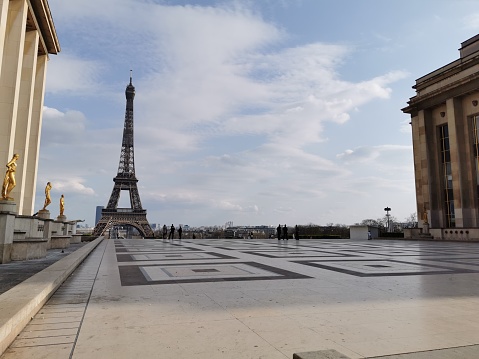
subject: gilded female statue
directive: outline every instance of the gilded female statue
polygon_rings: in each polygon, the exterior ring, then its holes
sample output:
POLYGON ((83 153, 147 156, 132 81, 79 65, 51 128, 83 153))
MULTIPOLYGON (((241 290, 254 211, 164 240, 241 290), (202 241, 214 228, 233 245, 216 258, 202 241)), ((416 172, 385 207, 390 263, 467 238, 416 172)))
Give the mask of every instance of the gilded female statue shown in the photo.
POLYGON ((13 200, 13 198, 9 197, 10 194, 13 189, 16 185, 15 175, 16 167, 16 162, 19 158, 19 154, 14 154, 11 160, 6 164, 7 170, 4 179, 2 189, 2 198, 5 200, 13 200))
POLYGON ((42 210, 46 210, 46 208, 51 202, 50 191, 52 188, 52 186, 50 182, 47 182, 47 184, 45 188, 45 200, 44 205, 42 210))
POLYGON ((64 196, 62 193, 60 200, 60 216, 63 216, 64 214, 64 196))

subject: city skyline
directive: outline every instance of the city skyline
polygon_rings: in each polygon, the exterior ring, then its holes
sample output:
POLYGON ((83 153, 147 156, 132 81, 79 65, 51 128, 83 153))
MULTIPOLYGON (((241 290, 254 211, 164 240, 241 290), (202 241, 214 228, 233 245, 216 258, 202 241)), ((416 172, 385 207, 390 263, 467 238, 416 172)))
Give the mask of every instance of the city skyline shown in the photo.
MULTIPOLYGON (((122 0, 72 1, 48 0, 63 51, 57 56, 49 56, 35 208, 41 207, 45 182, 52 182, 52 201, 65 194, 65 213, 69 219, 84 219, 93 226, 96 206, 105 206, 111 193, 120 155, 125 106, 124 92, 132 69, 135 89, 135 161, 139 192, 150 223, 186 223, 192 226, 221 225, 229 221, 239 225, 314 224, 337 223, 351 225, 364 219, 384 217, 386 206, 400 222, 416 211, 410 118, 400 111, 414 94, 413 86, 416 79, 458 58, 460 43, 479 33, 479 13, 471 12, 472 1, 366 1, 154 1, 122 0)), ((120 207, 129 201, 121 197, 120 207)), ((49 208, 54 213, 55 201, 49 208)))

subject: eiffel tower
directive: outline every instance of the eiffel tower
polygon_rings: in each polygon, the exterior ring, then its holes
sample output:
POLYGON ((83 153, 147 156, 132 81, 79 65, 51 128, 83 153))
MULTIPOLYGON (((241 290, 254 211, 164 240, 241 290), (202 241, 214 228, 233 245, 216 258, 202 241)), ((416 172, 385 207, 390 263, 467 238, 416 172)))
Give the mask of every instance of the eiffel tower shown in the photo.
POLYGON ((102 217, 94 228, 93 235, 97 236, 101 236, 108 230, 116 226, 127 225, 131 226, 137 229, 144 238, 153 238, 154 234, 146 217, 146 210, 142 208, 137 185, 138 180, 135 175, 134 158, 133 113, 133 102, 135 94, 135 88, 132 84, 132 77, 130 73, 130 83, 127 85, 125 93, 126 97, 126 106, 125 119, 121 152, 117 176, 113 179, 114 185, 107 207, 102 210, 102 217), (118 208, 118 204, 121 191, 128 191, 130 200, 130 208, 118 208))

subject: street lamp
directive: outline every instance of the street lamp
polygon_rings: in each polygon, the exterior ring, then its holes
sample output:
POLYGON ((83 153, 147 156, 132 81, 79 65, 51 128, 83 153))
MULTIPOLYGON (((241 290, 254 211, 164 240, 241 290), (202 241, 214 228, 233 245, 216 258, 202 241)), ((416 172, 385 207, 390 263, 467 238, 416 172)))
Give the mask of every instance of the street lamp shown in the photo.
POLYGON ((386 210, 387 224, 387 232, 389 232, 389 218, 390 216, 389 211, 391 211, 391 208, 389 207, 384 208, 385 212, 386 210))

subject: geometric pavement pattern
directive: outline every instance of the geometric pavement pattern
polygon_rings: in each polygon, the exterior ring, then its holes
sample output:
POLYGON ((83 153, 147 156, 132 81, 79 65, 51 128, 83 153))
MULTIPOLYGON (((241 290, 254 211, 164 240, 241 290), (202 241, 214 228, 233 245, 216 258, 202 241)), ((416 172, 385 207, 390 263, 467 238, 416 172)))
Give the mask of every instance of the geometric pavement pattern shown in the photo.
POLYGON ((302 279, 310 277, 289 269, 281 268, 275 265, 275 259, 279 258, 318 270, 318 277, 321 271, 332 271, 359 277, 376 277, 447 274, 479 273, 479 246, 458 242, 419 242, 403 240, 356 242, 349 240, 317 240, 311 239, 282 241, 267 239, 256 240, 250 239, 166 240, 147 240, 139 241, 123 239, 115 241, 116 254, 122 286, 153 285, 180 283, 191 283, 294 279, 302 279))

